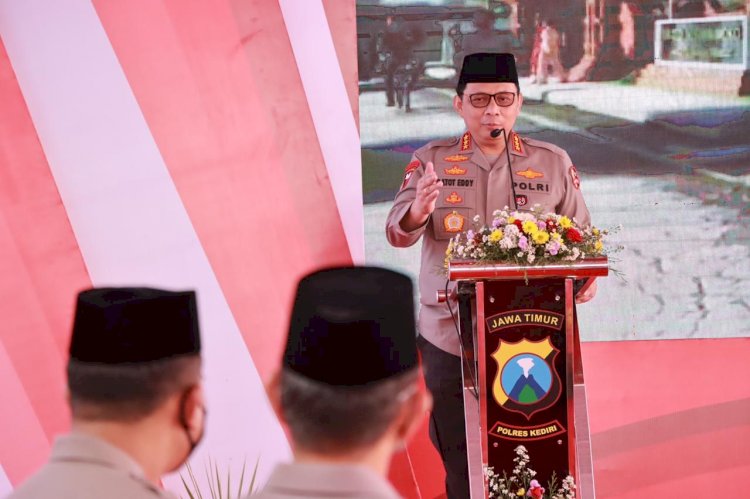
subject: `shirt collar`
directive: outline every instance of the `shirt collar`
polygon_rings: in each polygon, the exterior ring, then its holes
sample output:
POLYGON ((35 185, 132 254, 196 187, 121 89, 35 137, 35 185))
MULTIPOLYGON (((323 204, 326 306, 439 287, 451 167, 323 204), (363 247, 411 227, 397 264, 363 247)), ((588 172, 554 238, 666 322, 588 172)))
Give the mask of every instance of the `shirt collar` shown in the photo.
MULTIPOLYGON (((482 152, 474 140, 470 132, 466 131, 460 138, 457 145, 459 154, 464 154, 471 155, 474 163, 488 170, 491 168, 487 161, 483 154, 473 154, 477 151, 482 152)), ((511 155, 526 157, 527 155, 525 144, 521 138, 515 131, 511 131, 508 143, 508 148, 511 155)), ((501 154, 505 154, 504 150, 501 154)))
POLYGON ((90 463, 123 470, 141 479, 148 481, 143 470, 135 460, 119 448, 96 437, 79 432, 73 432, 69 434, 57 437, 54 443, 51 454, 51 461, 73 461, 90 463))
POLYGON ((264 489, 270 493, 289 493, 293 491, 304 491, 306 496, 337 497, 350 497, 396 499, 401 497, 389 482, 364 466, 349 464, 306 463, 278 464, 264 489))

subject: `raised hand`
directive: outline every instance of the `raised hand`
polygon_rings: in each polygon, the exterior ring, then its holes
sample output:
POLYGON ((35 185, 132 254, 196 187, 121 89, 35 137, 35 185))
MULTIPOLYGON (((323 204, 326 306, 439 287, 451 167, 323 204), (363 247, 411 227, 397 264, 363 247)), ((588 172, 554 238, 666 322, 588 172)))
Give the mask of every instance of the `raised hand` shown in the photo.
POLYGON ((416 188, 416 197, 410 206, 409 210, 399 223, 401 227, 404 231, 410 232, 425 224, 429 217, 435 208, 440 189, 443 185, 437 176, 432 162, 427 162, 425 166, 425 174, 418 180, 416 188))
POLYGON ((432 162, 428 162, 425 166, 425 173, 419 180, 416 187, 416 197, 412 205, 413 215, 419 218, 425 218, 431 214, 435 208, 437 199, 440 193, 440 189, 443 185, 436 173, 432 162))

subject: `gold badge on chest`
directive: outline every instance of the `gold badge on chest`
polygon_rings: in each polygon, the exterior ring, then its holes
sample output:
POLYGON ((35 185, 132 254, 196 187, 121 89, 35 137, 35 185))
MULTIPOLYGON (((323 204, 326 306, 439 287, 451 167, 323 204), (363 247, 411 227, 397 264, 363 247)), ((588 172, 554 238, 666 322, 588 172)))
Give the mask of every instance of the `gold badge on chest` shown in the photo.
POLYGON ((455 155, 451 155, 444 158, 445 161, 450 162, 463 162, 469 160, 469 157, 464 155, 457 154, 455 155))
POLYGON ((468 172, 466 168, 462 168, 456 165, 455 165, 450 168, 444 168, 444 170, 445 174, 450 175, 464 175, 468 172))
POLYGON ((453 191, 450 195, 445 198, 445 202, 451 204, 459 204, 463 202, 463 197, 460 196, 457 192, 453 191))
POLYGON ((531 180, 544 177, 544 173, 536 171, 529 167, 525 170, 521 171, 516 171, 516 174, 523 177, 531 180))
POLYGON ((454 211, 444 217, 443 223, 445 231, 450 233, 454 233, 461 232, 463 229, 465 221, 465 217, 454 211))

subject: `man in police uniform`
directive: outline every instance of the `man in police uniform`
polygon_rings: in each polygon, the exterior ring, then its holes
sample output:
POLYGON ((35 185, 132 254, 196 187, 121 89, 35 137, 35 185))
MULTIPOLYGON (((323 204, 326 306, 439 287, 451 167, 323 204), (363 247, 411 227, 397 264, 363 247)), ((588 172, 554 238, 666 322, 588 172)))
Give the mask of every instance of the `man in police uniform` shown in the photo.
POLYGON ((182 465, 202 436, 204 413, 200 379, 201 364, 200 343, 195 294, 191 292, 172 292, 143 288, 107 288, 87 290, 79 294, 73 327, 68 368, 68 388, 73 420, 71 433, 57 438, 48 463, 12 494, 9 499, 55 498, 60 499, 152 499, 173 497, 159 487, 160 477, 182 465))
POLYGON ((417 354, 412 285, 408 277, 385 269, 369 267, 346 267, 318 271, 302 279, 297 290, 282 366, 267 386, 270 401, 280 419, 288 427, 294 454, 294 463, 277 466, 264 489, 254 498, 271 499, 312 497, 321 498, 376 498, 391 499, 399 497, 386 478, 392 453, 406 441, 421 422, 431 403, 430 395, 420 386, 417 354))
MULTIPOLYGON (((545 210, 573 217, 580 225, 590 224, 590 217, 580 190, 580 181, 575 167, 565 151, 549 143, 521 137, 512 130, 523 104, 513 54, 475 53, 465 57, 453 102, 454 108, 465 122, 466 132, 460 137, 430 142, 416 151, 406 168, 404 180, 386 221, 386 236, 394 247, 409 247, 422 238, 420 285, 419 342, 427 384, 435 400, 430 423, 431 440, 441 454, 446 471, 446 488, 449 498, 469 497, 467 470, 459 339, 448 308, 436 302, 436 291, 445 287, 445 278, 440 274, 449 240, 457 234, 473 227, 473 218, 478 215, 480 225, 491 223, 494 210, 505 208, 524 210, 538 203, 545 210), (505 156, 508 151, 510 156, 510 166, 505 156)), ((597 288, 593 284, 584 296, 577 297, 579 304, 592 298, 597 288)))

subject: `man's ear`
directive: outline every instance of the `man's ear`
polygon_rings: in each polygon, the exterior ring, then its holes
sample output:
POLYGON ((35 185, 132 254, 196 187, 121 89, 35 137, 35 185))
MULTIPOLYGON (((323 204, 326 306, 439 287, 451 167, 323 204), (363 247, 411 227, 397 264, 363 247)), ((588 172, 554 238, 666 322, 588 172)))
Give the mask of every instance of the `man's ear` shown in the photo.
POLYGON ((463 106, 463 104, 462 97, 457 95, 453 97, 453 107, 454 109, 458 114, 462 116, 463 106))
POLYGON ((281 401, 281 370, 276 370, 270 379, 265 384, 265 390, 270 403, 278 419, 283 422, 284 420, 281 401))
POLYGON ((182 409, 183 413, 180 416, 189 429, 200 428, 202 427, 205 411, 205 402, 202 385, 199 383, 189 388, 187 393, 184 397, 184 406, 182 409))
POLYGON ((401 414, 398 420, 397 433, 397 438, 405 443, 409 441, 410 439, 419 428, 426 414, 432 409, 433 401, 431 394, 424 386, 419 386, 416 390, 403 405, 401 409, 401 414))

